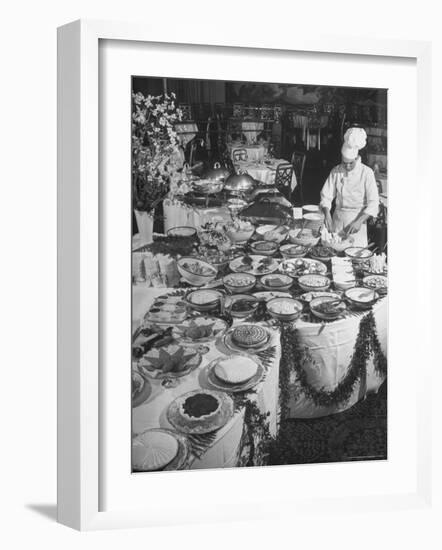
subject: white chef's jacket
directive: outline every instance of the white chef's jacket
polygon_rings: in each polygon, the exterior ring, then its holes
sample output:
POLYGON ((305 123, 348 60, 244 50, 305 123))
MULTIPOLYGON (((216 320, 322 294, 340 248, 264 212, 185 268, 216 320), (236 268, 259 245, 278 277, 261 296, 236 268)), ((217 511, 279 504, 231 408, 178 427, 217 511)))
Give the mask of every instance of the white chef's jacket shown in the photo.
MULTIPOLYGON (((333 217, 333 231, 339 232, 352 222, 361 211, 370 216, 376 217, 379 209, 379 194, 373 170, 362 163, 359 157, 353 170, 347 172, 341 164, 333 168, 321 191, 321 197, 320 206, 330 209, 334 199, 335 201, 335 209, 333 217)), ((353 235, 355 246, 367 246, 367 230, 365 222, 359 232, 353 235)))

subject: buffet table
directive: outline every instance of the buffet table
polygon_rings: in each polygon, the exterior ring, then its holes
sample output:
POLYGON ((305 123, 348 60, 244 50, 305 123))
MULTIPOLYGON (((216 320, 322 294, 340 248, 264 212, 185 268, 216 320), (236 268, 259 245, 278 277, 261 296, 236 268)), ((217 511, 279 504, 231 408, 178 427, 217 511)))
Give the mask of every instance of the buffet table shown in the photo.
MULTIPOLYGON (((305 364, 305 370, 310 384, 319 389, 332 390, 347 374, 356 339, 358 335, 360 323, 363 313, 325 324, 311 323, 300 320, 296 324, 301 344, 307 347, 312 360, 305 364)), ((294 390, 290 400, 290 418, 310 418, 330 415, 346 410, 370 392, 377 391, 383 382, 385 377, 378 374, 374 368, 373 357, 367 361, 367 368, 366 379, 356 383, 353 393, 348 401, 329 407, 323 407, 317 406, 300 391, 295 376, 292 381, 294 390)), ((388 297, 384 297, 374 305, 373 310, 377 332, 383 353, 387 354, 388 297)))
MULTIPOLYGON (((215 358, 233 353, 225 347, 223 343, 218 340, 214 342, 206 343, 209 350, 203 357, 201 365, 191 373, 179 379, 176 387, 164 388, 161 384, 161 380, 150 380, 152 387, 152 392, 146 402, 133 409, 132 420, 132 428, 134 436, 152 428, 158 428, 173 429, 166 416, 167 408, 175 398, 190 391, 198 389, 214 389, 207 378, 207 365, 215 358)), ((198 456, 192 455, 189 466, 192 469, 233 467, 238 465, 241 453, 241 443, 244 427, 244 410, 239 410, 223 428, 219 429, 213 442, 198 456)), ((269 413, 268 419, 271 436, 275 436, 277 432, 279 363, 280 359, 280 345, 277 331, 273 331, 271 346, 274 347, 275 354, 268 367, 266 379, 255 388, 256 393, 249 394, 251 399, 255 400, 260 410, 264 413, 269 413)), ((147 288, 142 285, 135 285, 133 289, 133 331, 139 326, 155 297, 174 291, 174 289, 157 289, 147 288)))

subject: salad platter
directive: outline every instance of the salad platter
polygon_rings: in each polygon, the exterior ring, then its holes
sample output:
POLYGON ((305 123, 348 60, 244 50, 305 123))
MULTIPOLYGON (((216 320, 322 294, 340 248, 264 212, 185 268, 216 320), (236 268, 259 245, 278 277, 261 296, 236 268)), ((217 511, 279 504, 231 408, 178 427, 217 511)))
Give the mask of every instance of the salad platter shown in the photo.
POLYGON ((175 340, 190 344, 195 343, 199 344, 204 342, 208 342, 214 340, 222 334, 227 329, 227 323, 221 319, 213 317, 197 317, 195 318, 187 319, 182 323, 173 327, 172 334, 175 340))
POLYGON ((273 258, 269 256, 259 255, 246 255, 235 259, 229 264, 231 270, 236 273, 247 273, 253 275, 264 275, 272 273, 278 269, 279 263, 273 258))
POLYGON ((279 265, 279 271, 284 274, 293 277, 298 277, 302 275, 313 274, 318 274, 325 275, 327 272, 327 267, 324 263, 320 261, 315 259, 303 258, 299 258, 295 259, 286 259, 282 261, 279 265))

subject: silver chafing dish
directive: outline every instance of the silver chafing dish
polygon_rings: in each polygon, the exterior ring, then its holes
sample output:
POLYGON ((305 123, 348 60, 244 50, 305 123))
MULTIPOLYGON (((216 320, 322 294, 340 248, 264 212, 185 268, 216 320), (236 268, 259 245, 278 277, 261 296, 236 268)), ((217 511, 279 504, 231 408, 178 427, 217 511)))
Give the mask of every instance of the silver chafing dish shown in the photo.
POLYGON ((213 166, 213 167, 206 170, 203 174, 203 178, 208 179, 219 181, 223 181, 230 176, 230 172, 227 168, 223 166, 217 161, 213 166))

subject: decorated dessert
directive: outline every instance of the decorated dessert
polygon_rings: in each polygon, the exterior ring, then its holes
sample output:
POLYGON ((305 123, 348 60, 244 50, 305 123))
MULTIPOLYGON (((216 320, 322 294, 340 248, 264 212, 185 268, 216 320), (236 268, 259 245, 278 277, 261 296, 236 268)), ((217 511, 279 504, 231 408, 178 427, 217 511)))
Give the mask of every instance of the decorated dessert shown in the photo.
POLYGON ((201 389, 190 392, 179 397, 170 404, 167 414, 168 419, 174 427, 185 433, 194 433, 198 434, 211 432, 221 427, 230 419, 233 414, 233 403, 230 397, 225 393, 201 389))
POLYGON ((222 381, 229 384, 240 384, 249 381, 252 377, 256 375, 258 368, 258 364, 251 358, 237 354, 224 359, 218 360, 214 368, 215 375, 222 381))
POLYGON ((134 471, 154 471, 164 469, 177 455, 179 447, 178 441, 174 436, 167 432, 159 430, 149 430, 134 438, 132 444, 132 463, 134 471))
POLYGON ((247 348, 251 348, 255 347, 260 346, 268 340, 269 336, 267 331, 262 327, 258 325, 252 324, 244 324, 236 327, 232 330, 231 335, 232 341, 237 345, 241 347, 247 348))
POLYGON ((162 378, 166 376, 171 377, 178 377, 186 375, 200 364, 201 360, 201 355, 191 348, 185 348, 176 344, 171 344, 161 348, 153 348, 146 353, 139 361, 138 366, 144 372, 155 378, 162 378))

